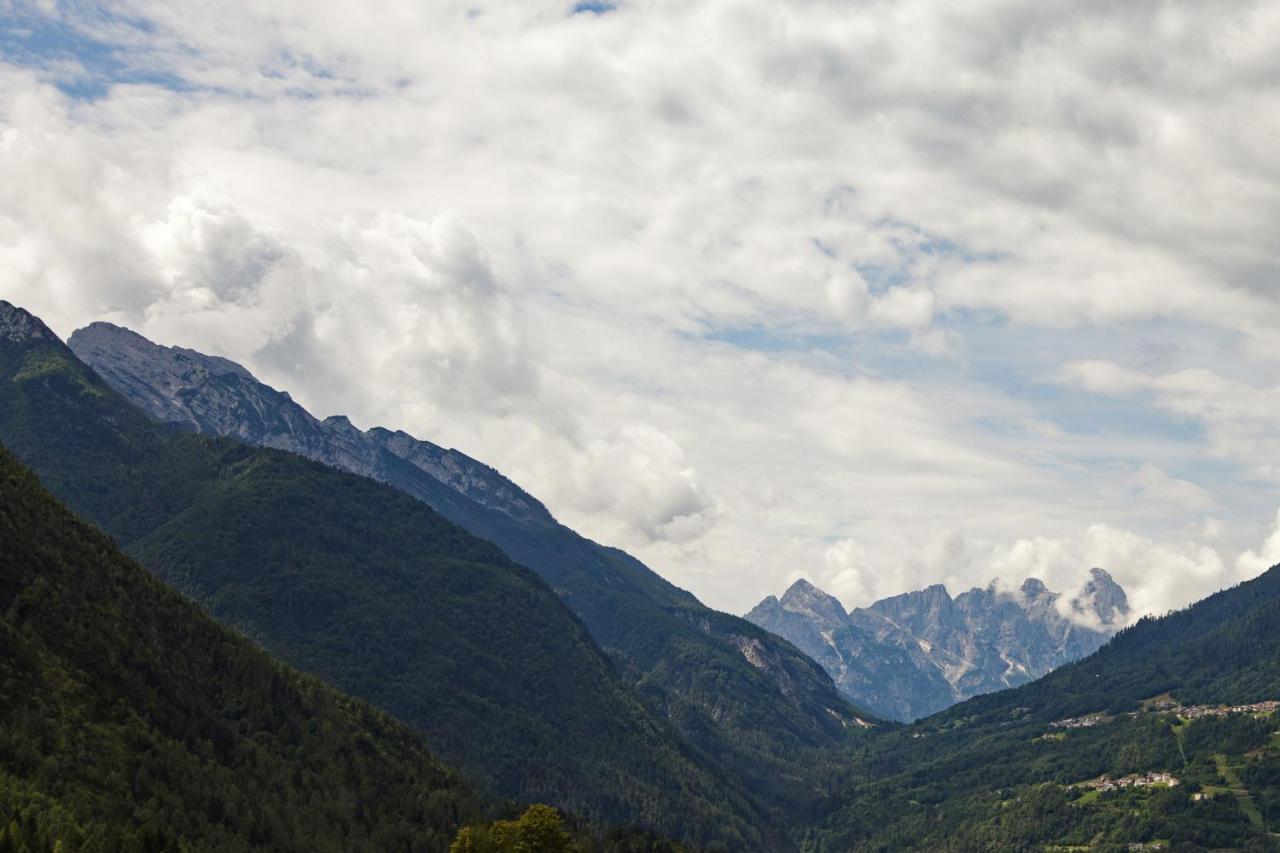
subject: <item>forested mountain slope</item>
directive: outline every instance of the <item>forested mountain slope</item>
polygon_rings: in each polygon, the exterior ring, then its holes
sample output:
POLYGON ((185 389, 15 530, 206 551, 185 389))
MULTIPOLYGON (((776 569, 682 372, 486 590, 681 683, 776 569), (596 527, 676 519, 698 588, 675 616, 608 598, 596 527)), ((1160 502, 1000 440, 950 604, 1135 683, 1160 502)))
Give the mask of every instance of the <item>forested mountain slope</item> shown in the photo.
POLYGON ((386 482, 432 506, 447 518, 501 547, 512 559, 537 571, 581 619, 649 707, 670 720, 689 741, 714 758, 781 818, 811 794, 812 784, 796 784, 796 778, 810 779, 857 724, 860 713, 839 695, 826 672, 795 648, 746 620, 710 609, 626 553, 594 543, 555 521, 542 504, 495 470, 459 452, 378 427, 362 432, 341 416, 318 421, 286 394, 265 386, 238 364, 185 349, 159 346, 130 331, 99 322, 73 334, 68 344, 114 387, 158 420, 181 424, 211 435, 231 436, 260 445, 286 449, 333 466, 386 482))
POLYGON ((480 815, 476 800, 458 776, 431 757, 418 735, 384 713, 276 662, 123 557, 108 538, 72 516, 0 447, 0 850, 216 850, 339 851, 364 849, 437 851, 446 849, 459 824, 480 815))
POLYGON ((1280 572, 1280 567, 1169 616, 1143 619, 1095 654, 1023 687, 970 700, 931 718, 868 741, 850 764, 841 795, 822 805, 801 834, 807 849, 1041 849, 1054 845, 1126 850, 1130 844, 1163 844, 1189 849, 1276 849, 1274 832, 1280 830, 1280 721, 1271 704, 1232 713, 1229 707, 1280 699, 1280 572), (1168 773, 1177 783, 1143 784, 1109 790, 1100 777, 1168 773))
POLYGON ((674 837, 739 846, 766 845, 760 814, 702 759, 691 752, 619 682, 609 661, 541 579, 422 504, 386 486, 283 453, 176 431, 151 421, 100 380, 34 317, 0 302, 0 439, 73 509, 101 526, 151 571, 208 607, 216 618, 246 633, 281 658, 385 709, 424 733, 431 747, 486 789, 521 799, 550 802, 601 821, 639 824, 674 837))

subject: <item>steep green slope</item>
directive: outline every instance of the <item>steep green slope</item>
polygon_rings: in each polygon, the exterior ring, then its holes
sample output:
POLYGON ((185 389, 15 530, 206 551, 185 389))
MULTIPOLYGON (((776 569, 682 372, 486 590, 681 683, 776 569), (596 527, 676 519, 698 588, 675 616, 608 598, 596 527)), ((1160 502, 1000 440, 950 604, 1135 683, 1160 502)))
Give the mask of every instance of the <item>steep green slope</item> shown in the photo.
POLYGON ((800 833, 807 849, 1040 849, 1050 844, 1123 849, 1129 844, 1165 842, 1192 848, 1275 849, 1275 803, 1280 802, 1280 738, 1275 737, 1280 718, 1265 711, 1215 717, 1185 709, 1190 706, 1226 706, 1280 699, 1280 570, 1279 566, 1256 579, 1160 619, 1145 619, 1123 632, 1098 653, 1021 688, 976 698, 913 726, 899 728, 867 744, 851 765, 840 796, 805 821, 811 828, 800 833), (1092 791, 1085 782, 1146 772, 1170 772, 1180 784, 1115 791, 1092 791))
POLYGON ((78 850, 445 850, 459 824, 480 814, 461 779, 438 763, 414 733, 385 714, 281 665, 213 620, 120 554, 111 541, 67 512, 0 447, 0 849, 78 850))
POLYGON ((434 749, 485 788, 507 796, 549 802, 601 821, 638 824, 671 836, 738 847, 764 844, 755 812, 620 684, 609 662, 542 580, 420 503, 390 488, 285 454, 174 432, 150 421, 105 385, 35 319, 13 309, 0 322, 0 438, 75 510, 100 525, 148 568, 284 659, 382 707, 426 734, 434 749))
POLYGON ((264 385, 238 364, 189 350, 159 346, 128 330, 98 322, 73 334, 67 344, 109 384, 157 420, 181 424, 212 436, 232 436, 260 446, 277 447, 396 486, 471 532, 498 545, 517 562, 538 572, 574 611, 650 708, 674 723, 680 733, 747 786, 779 819, 811 795, 815 771, 854 727, 859 713, 841 698, 825 671, 789 644, 745 620, 710 609, 626 553, 597 544, 559 523, 538 500, 491 468, 458 452, 385 429, 358 430, 343 417, 317 420, 288 395, 264 385))
POLYGON ((471 530, 501 546, 513 558, 542 572, 617 664, 624 680, 654 709, 672 721, 683 736, 721 764, 781 820, 812 797, 834 754, 847 739, 862 735, 862 721, 875 719, 840 696, 826 671, 790 643, 737 616, 715 611, 663 579, 627 553, 593 543, 561 525, 525 526, 493 522, 493 514, 473 519, 471 530))

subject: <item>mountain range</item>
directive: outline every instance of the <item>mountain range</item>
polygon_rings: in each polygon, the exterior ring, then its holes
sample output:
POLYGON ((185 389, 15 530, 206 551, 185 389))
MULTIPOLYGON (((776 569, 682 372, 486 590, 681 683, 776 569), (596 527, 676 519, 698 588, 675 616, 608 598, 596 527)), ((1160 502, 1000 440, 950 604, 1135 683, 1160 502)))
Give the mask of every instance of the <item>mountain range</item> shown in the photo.
POLYGON ((747 621, 713 611, 625 555, 578 537, 503 475, 462 454, 386 430, 359 430, 340 417, 319 421, 230 361, 155 345, 116 327, 95 326, 74 336, 83 361, 34 316, 0 301, 0 850, 414 850, 457 850, 661 853, 680 849, 661 834, 713 851, 1280 849, 1280 644, 1280 567, 1174 614, 1132 621, 1123 590, 1097 568, 1077 595, 1055 595, 1037 580, 951 595, 940 585, 849 610, 805 581, 752 612, 796 644, 747 621), (842 697, 823 666, 830 667, 845 691, 907 719, 920 701, 961 702, 908 725, 876 720, 842 697), (554 811, 525 803, 547 801, 568 812, 566 833, 554 811))
POLYGON ((768 596, 745 618, 785 638, 819 662, 850 700, 885 718, 907 721, 923 718, 970 697, 1025 684, 1064 664, 1091 654, 1127 623, 1130 611, 1125 591, 1102 569, 1094 567, 1079 594, 1068 600, 1048 589, 1039 579, 1029 578, 1015 590, 1006 590, 997 582, 951 597, 943 584, 891 597, 847 612, 838 600, 801 578, 780 597, 768 596))
POLYGON ((608 653, 623 680, 653 712, 676 728, 684 741, 741 782, 758 803, 780 815, 793 805, 798 789, 794 782, 831 757, 831 750, 868 717, 837 691, 826 672, 794 647, 744 619, 713 610, 622 551, 592 542, 556 521, 542 503, 494 469, 459 452, 388 429, 359 430, 343 415, 317 419, 285 393, 259 382, 248 370, 226 359, 176 347, 160 346, 129 330, 97 322, 70 335, 68 346, 105 382, 158 422, 290 452, 388 484, 419 500, 468 531, 499 546, 512 560, 537 572, 584 623, 594 640, 608 653))
POLYGON ((621 681, 614 666, 581 624, 539 576, 397 489, 290 454, 190 433, 150 419, 100 379, 37 319, 0 302, 0 441, 37 474, 47 488, 82 516, 106 531, 138 563, 279 658, 395 715, 425 736, 432 749, 489 795, 552 803, 596 821, 640 826, 697 843, 784 848, 763 813, 713 758, 691 747, 621 681))

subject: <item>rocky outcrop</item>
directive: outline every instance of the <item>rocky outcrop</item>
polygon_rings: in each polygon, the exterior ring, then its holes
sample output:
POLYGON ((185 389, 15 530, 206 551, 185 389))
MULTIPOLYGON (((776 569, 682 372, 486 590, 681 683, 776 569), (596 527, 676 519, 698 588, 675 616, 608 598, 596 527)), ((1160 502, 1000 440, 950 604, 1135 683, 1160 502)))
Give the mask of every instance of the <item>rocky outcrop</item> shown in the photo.
POLYGON ((61 343, 55 334, 41 321, 33 315, 4 300, 0 300, 0 340, 18 343, 38 340, 61 343))
POLYGON ((155 419, 181 425, 202 433, 232 437, 251 444, 290 451, 343 470, 391 483, 404 479, 410 465, 453 492, 526 523, 554 525, 554 520, 542 505, 490 467, 459 452, 381 428, 360 431, 344 415, 318 420, 286 393, 259 382, 249 371, 232 361, 183 348, 159 346, 132 331, 106 323, 96 323, 75 332, 67 342, 71 349, 114 387, 155 419))

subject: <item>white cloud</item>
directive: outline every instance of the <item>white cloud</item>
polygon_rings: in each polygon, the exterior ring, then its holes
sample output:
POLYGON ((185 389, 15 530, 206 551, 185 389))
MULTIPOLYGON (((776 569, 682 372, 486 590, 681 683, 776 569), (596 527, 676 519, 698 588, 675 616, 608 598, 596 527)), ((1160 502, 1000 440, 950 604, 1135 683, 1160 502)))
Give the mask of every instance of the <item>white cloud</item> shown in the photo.
POLYGON ((1173 477, 1157 466, 1148 463, 1140 466, 1135 478, 1138 486, 1140 499, 1187 510, 1202 510, 1214 505, 1213 497, 1204 489, 1190 481, 1173 477))
POLYGON ((206 3, 125 0, 104 17, 90 4, 14 6, 120 47, 115 69, 54 55, 28 69, 0 64, 0 294, 42 313, 62 334, 93 318, 120 321, 162 340, 231 355, 325 414, 339 411, 459 447, 509 472, 585 533, 627 546, 716 605, 741 611, 799 571, 824 571, 846 596, 888 594, 936 580, 985 583, 997 557, 1014 573, 1038 564, 1075 579, 1093 556, 1128 561, 1150 607, 1166 607, 1229 577, 1194 543, 1208 511, 1223 520, 1214 553, 1236 553, 1249 544, 1280 449, 1269 380, 1280 345, 1278 307, 1280 176, 1271 153, 1280 125, 1280 87, 1270 71, 1280 28, 1275 4, 1241 3, 1226 11, 1180 0, 1064 8, 930 1, 778 4, 741 0, 627 4, 607 16, 569 16, 564 2, 415 4, 371 14, 357 3, 284 1, 229 14, 206 3), (52 82, 117 82, 92 103, 65 97, 52 82), (1170 365, 1147 363, 1139 344, 1180 345, 1170 365))
MULTIPOLYGON (((1088 568, 1106 568, 1127 592, 1135 619, 1144 614, 1158 614, 1185 606, 1217 590, 1248 579, 1280 562, 1280 518, 1258 553, 1249 549, 1231 565, 1216 549, 1192 539, 1160 542, 1112 525, 1094 524, 1072 535, 1061 537, 1031 537, 998 543, 972 541, 959 531, 951 531, 917 545, 918 562, 903 572, 903 564, 879 566, 855 539, 842 540, 827 548, 823 569, 810 573, 816 583, 842 600, 848 606, 862 606, 885 596, 939 582, 945 583, 952 595, 994 581, 1003 589, 1015 590, 1024 578, 1037 578, 1062 595, 1064 614, 1089 580, 1088 568)), ((806 573, 796 572, 789 581, 806 573)))
POLYGON ((1280 480, 1280 467, 1273 462, 1280 450, 1280 426, 1273 414, 1280 403, 1280 387, 1226 377, 1212 370, 1201 368, 1158 374, 1146 373, 1103 361, 1066 364, 1060 375, 1060 380, 1100 394, 1115 396, 1147 395, 1161 408, 1177 418, 1198 424, 1205 430, 1208 450, 1215 456, 1239 463, 1255 476, 1271 480, 1280 480))

